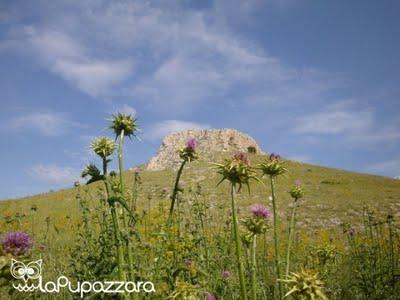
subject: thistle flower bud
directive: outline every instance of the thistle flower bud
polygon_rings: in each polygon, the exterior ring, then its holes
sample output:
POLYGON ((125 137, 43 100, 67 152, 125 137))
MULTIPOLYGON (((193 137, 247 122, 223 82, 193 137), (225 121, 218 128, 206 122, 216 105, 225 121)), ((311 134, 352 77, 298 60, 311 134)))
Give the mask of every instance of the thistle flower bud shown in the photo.
POLYGON ((238 191, 240 191, 243 184, 245 184, 249 189, 249 183, 251 179, 259 181, 261 180, 256 176, 256 173, 249 163, 246 156, 241 154, 237 154, 231 159, 225 159, 225 162, 222 164, 213 163, 216 167, 218 173, 222 175, 222 178, 218 184, 218 185, 225 180, 227 180, 233 185, 238 185, 238 191))
POLYGON ((283 167, 280 156, 273 153, 269 156, 269 160, 264 163, 259 164, 259 169, 262 171, 263 175, 267 175, 273 177, 275 177, 283 174, 287 172, 287 169, 283 167))
POLYGON ((295 186, 290 189, 289 193, 294 200, 296 201, 304 196, 304 190, 301 185, 299 181, 297 180, 296 179, 295 186))
POLYGON ((92 141, 91 145, 90 146, 93 151, 99 156, 104 159, 110 156, 114 151, 116 147, 114 141, 109 138, 105 137, 99 137, 92 141))
POLYGON ((116 136, 122 135, 121 134, 123 130, 124 134, 124 135, 130 137, 132 134, 134 137, 136 130, 137 132, 137 122, 136 124, 137 119, 132 117, 131 115, 127 115, 120 113, 116 114, 118 115, 113 115, 112 123, 110 127, 114 132, 116 136))

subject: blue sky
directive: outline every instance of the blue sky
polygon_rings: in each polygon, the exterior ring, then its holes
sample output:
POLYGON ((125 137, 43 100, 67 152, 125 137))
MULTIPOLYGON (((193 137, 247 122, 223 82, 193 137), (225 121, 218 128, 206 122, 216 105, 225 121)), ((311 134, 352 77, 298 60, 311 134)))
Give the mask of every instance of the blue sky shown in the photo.
POLYGON ((0 114, 1 162, 0 199, 33 194, 63 187, 69 187, 85 164, 97 160, 90 153, 88 145, 92 138, 99 135, 109 135, 107 120, 112 112, 121 111, 136 114, 141 128, 140 139, 127 143, 126 167, 146 162, 157 150, 163 136, 174 131, 191 128, 234 128, 248 133, 257 139, 264 150, 306 162, 392 177, 400 175, 400 58, 400 3, 396 1, 315 1, 308 0, 222 1, 14 1, 0 2, 0 71, 1 107, 0 114))

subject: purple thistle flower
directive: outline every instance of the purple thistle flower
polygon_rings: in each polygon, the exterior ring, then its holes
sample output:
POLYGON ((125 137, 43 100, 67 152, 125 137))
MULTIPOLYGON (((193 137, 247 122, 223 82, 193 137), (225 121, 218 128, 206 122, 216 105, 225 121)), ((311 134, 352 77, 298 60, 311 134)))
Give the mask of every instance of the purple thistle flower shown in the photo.
POLYGON ((2 241, 1 240, 1 245, 4 252, 10 254, 17 256, 23 255, 29 252, 33 245, 33 242, 29 234, 28 234, 24 232, 8 232, 4 237, 2 241))
POLYGON ((209 293, 207 293, 205 299, 206 300, 216 300, 216 298, 213 294, 209 293))
POLYGON ((190 151, 194 152, 198 146, 198 142, 195 138, 191 138, 187 141, 186 145, 186 149, 190 151))
POLYGON ((271 212, 265 207, 259 204, 258 204, 251 206, 251 211, 253 215, 253 216, 262 218, 267 219, 271 216, 271 212))
POLYGON ((239 161, 240 161, 245 164, 249 164, 249 160, 246 154, 242 152, 238 153, 234 155, 234 159, 238 160, 239 161))
POLYGON ((190 267, 193 263, 194 262, 190 259, 185 259, 184 261, 187 266, 190 267))
POLYGON ((223 270, 222 277, 224 279, 226 279, 230 277, 231 275, 231 273, 229 271, 225 270, 224 272, 223 270))
POLYGON ((280 160, 281 156, 280 158, 280 155, 273 153, 271 153, 269 157, 269 158, 271 161, 274 160, 280 160))
POLYGON ((300 187, 302 183, 300 179, 297 179, 297 181, 296 179, 294 183, 296 187, 300 187))

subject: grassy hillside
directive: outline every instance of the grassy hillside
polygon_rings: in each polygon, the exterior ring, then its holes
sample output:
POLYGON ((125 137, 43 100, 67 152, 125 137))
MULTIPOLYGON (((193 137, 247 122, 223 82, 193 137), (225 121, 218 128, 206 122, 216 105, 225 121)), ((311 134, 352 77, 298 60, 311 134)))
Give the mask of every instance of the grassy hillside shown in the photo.
MULTIPOLYGON (((366 205, 384 215, 388 213, 400 216, 400 180, 351 172, 290 161, 286 161, 286 166, 290 172, 287 177, 279 177, 277 186, 280 205, 279 215, 284 218, 287 214, 287 209, 290 202, 290 197, 287 192, 293 184, 296 179, 300 179, 306 191, 306 195, 301 204, 298 213, 300 217, 299 226, 308 225, 314 228, 323 227, 336 227, 343 222, 360 223, 363 207, 366 205)), ((70 226, 78 221, 80 217, 78 202, 76 198, 78 193, 83 194, 94 204, 97 200, 97 194, 103 185, 99 183, 94 183, 89 185, 13 200, 0 201, 1 220, 0 225, 1 232, 8 227, 29 227, 31 222, 32 206, 36 206, 37 210, 34 214, 34 221, 40 232, 46 228, 46 217, 50 219, 60 232, 60 240, 65 240, 64 235, 70 234, 70 226), (6 223, 11 218, 15 219, 14 223, 6 223), (26 217, 15 218, 16 214, 20 216, 26 215, 26 217)), ((221 205, 229 201, 229 190, 225 182, 216 189, 215 187, 220 177, 215 171, 210 163, 200 160, 188 165, 183 172, 182 183, 186 190, 194 188, 197 183, 201 186, 208 203, 211 207, 221 205)), ((162 200, 167 201, 168 195, 172 188, 176 172, 172 170, 141 172, 142 182, 140 189, 138 203, 139 211, 145 211, 152 207, 162 200)), ((250 195, 245 188, 239 195, 239 206, 245 208, 254 203, 270 204, 268 199, 270 192, 268 184, 264 186, 256 182, 252 182, 250 195)), ((126 182, 128 189, 133 181, 133 171, 127 171, 126 182)), ((251 156, 252 165, 262 161, 265 157, 258 155, 251 156)), ((217 155, 213 160, 217 162, 223 159, 224 155, 217 155)))
MULTIPOLYGON (((53 279, 63 273, 74 280, 103 280, 116 278, 116 271, 131 266, 139 278, 151 279, 157 287, 157 293, 139 299, 165 299, 179 295, 178 299, 204 299, 206 291, 214 292, 221 299, 239 299, 238 295, 244 291, 239 283, 233 241, 243 241, 246 276, 252 274, 252 283, 258 282, 258 287, 252 284, 253 299, 270 299, 279 297, 276 278, 285 278, 275 273, 276 265, 283 265, 283 257, 276 263, 274 252, 288 253, 288 221, 292 200, 288 192, 293 186, 295 180, 301 180, 306 194, 300 201, 297 213, 297 228, 292 247, 291 269, 298 272, 304 268, 309 272, 319 274, 324 282, 326 293, 330 299, 395 299, 400 287, 396 278, 399 271, 400 260, 395 251, 400 243, 398 220, 400 209, 400 181, 382 177, 360 174, 290 161, 283 162, 289 173, 276 179, 276 190, 279 222, 276 227, 281 239, 279 245, 272 243, 278 240, 273 233, 271 224, 264 218, 266 232, 257 233, 259 241, 256 248, 254 235, 252 251, 246 243, 245 222, 239 221, 241 238, 233 228, 229 184, 224 182, 216 188, 220 176, 210 162, 200 159, 184 167, 179 198, 171 225, 167 216, 172 188, 177 172, 173 170, 140 172, 141 182, 138 191, 135 227, 125 223, 130 232, 121 230, 122 234, 132 234, 130 247, 135 255, 131 264, 119 264, 111 221, 110 209, 105 200, 105 188, 102 182, 15 200, 1 201, 0 234, 10 231, 23 230, 32 236, 35 244, 28 258, 42 258, 45 263, 46 278, 53 279), (369 221, 365 223, 365 207, 374 212, 376 218, 369 213, 369 221), (223 270, 233 274, 231 279, 220 277, 223 270), (343 223, 350 224, 347 233, 343 234, 343 223), (196 298, 185 298, 185 293, 193 293, 196 298), (258 260, 258 272, 248 264, 255 266, 258 260)), ((263 183, 252 181, 250 194, 245 186, 237 196, 239 219, 252 220, 249 216, 249 207, 254 203, 262 204, 271 209, 271 191, 267 178, 262 178, 263 183)), ((135 172, 125 171, 125 198, 133 202, 135 172)), ((47 296, 38 292, 34 294, 42 299, 72 299, 71 294, 64 290, 56 296, 47 296)), ((268 158, 258 155, 250 155, 250 162, 254 165, 268 158)), ((0 295, 12 290, 7 280, 0 290, 0 295)), ((220 163, 228 154, 216 154, 212 160, 220 163)), ((21 294, 16 293, 8 299, 24 299, 21 294)), ((119 215, 123 211, 117 207, 119 215)))

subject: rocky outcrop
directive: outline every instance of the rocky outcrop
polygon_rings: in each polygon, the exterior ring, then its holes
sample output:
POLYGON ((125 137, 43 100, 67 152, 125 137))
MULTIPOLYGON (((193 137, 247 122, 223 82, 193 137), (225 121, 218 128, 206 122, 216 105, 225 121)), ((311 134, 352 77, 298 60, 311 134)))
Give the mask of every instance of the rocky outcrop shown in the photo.
POLYGON ((253 152, 261 154, 262 150, 254 139, 248 135, 233 129, 209 129, 201 130, 195 129, 176 133, 166 136, 163 141, 156 156, 150 160, 147 166, 147 170, 160 170, 170 168, 176 168, 180 163, 180 159, 177 151, 184 146, 189 138, 194 138, 199 142, 198 151, 202 156, 206 156, 216 152, 253 152))

